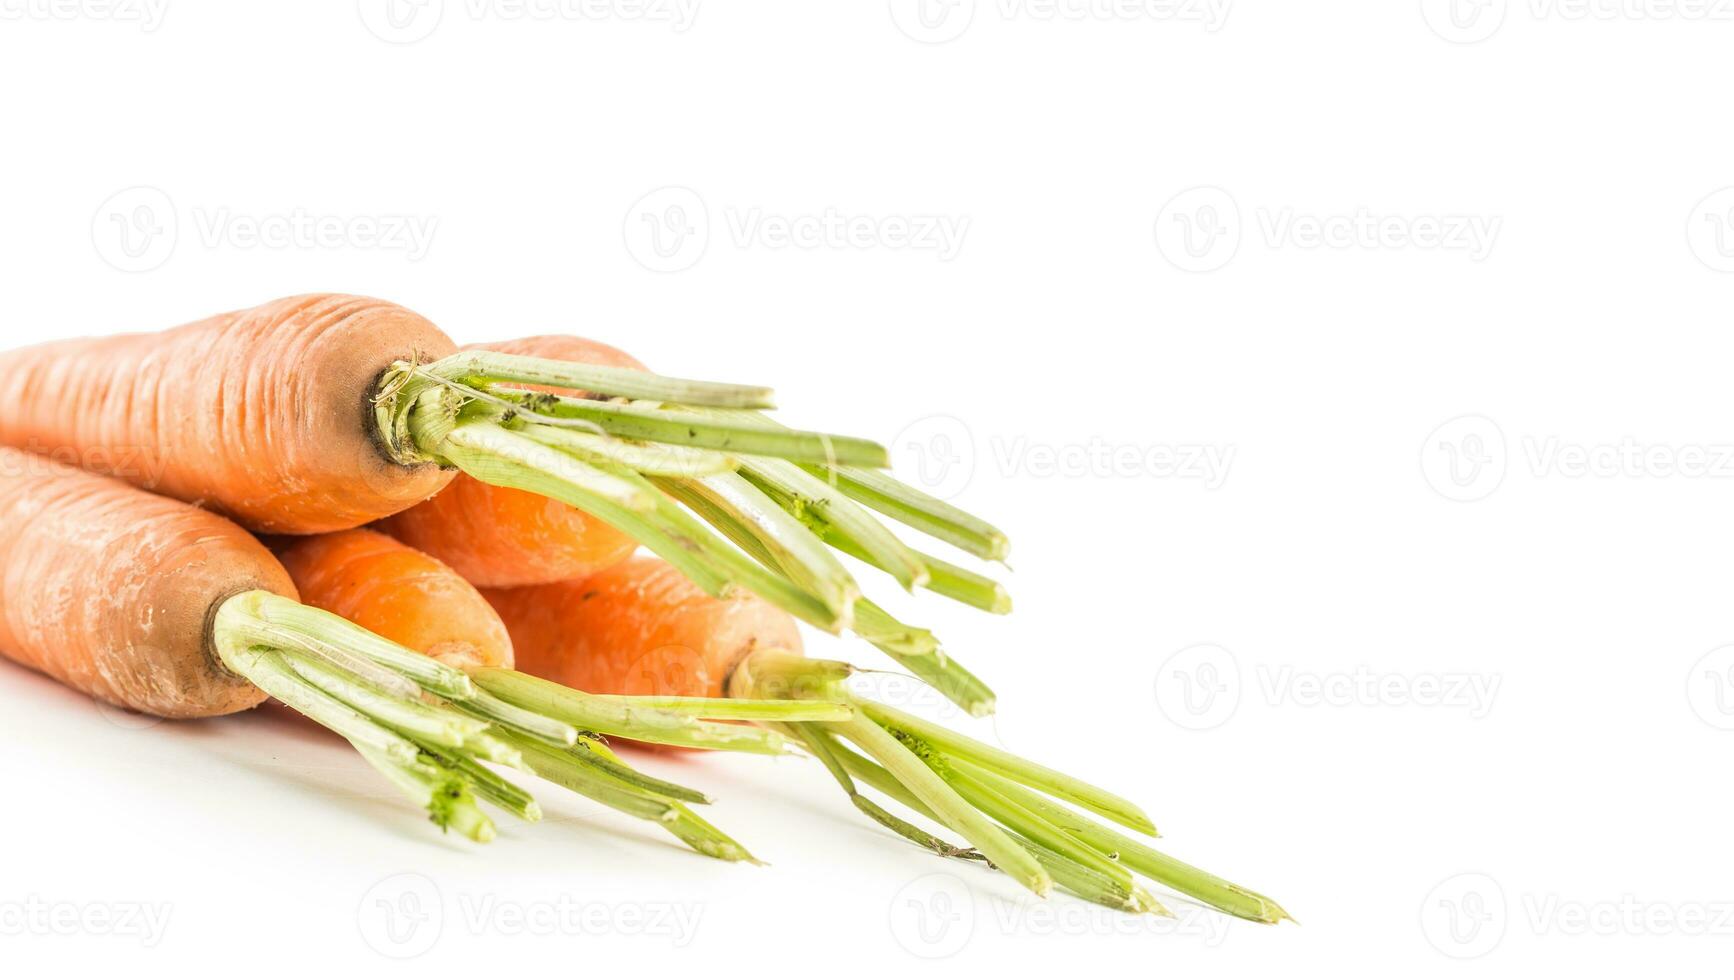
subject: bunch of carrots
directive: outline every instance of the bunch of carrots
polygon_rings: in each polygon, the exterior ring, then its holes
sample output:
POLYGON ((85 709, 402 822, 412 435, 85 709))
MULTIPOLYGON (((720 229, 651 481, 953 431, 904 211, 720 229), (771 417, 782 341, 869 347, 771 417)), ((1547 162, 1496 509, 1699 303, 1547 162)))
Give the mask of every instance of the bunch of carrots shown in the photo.
POLYGON ((484 842, 495 834, 489 808, 533 822, 542 810, 513 774, 525 772, 657 824, 709 857, 751 861, 749 851, 695 812, 705 794, 638 771, 607 740, 771 754, 801 749, 823 766, 863 816, 940 856, 986 863, 1043 896, 1054 887, 1129 913, 1164 913, 1143 878, 1245 919, 1272 923, 1287 917, 1276 902, 1156 851, 1150 818, 1124 798, 856 693, 852 664, 803 656, 800 624, 858 636, 977 717, 994 711, 992 690, 945 651, 931 630, 903 622, 868 597, 852 566, 996 615, 1010 612, 1008 593, 993 579, 910 546, 887 525, 893 521, 985 562, 1005 559, 1008 538, 991 524, 891 478, 885 449, 866 439, 789 427, 771 418, 769 389, 658 376, 623 351, 578 337, 540 336, 460 350, 425 318, 379 299, 326 294, 293 297, 157 333, 59 342, 0 355, 0 550, 0 652, 99 699, 169 718, 230 714, 274 698, 341 736, 440 825, 484 842))

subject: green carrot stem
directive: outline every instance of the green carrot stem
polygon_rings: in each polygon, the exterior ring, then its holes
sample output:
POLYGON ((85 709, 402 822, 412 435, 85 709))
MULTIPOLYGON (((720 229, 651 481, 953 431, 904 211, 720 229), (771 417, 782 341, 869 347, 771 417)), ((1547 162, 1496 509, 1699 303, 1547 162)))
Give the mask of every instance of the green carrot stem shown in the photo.
POLYGON ((401 762, 367 745, 352 743, 366 760, 409 796, 427 810, 430 820, 443 829, 451 829, 479 843, 491 841, 496 835, 494 824, 476 805, 467 784, 461 777, 423 757, 411 763, 401 762))
POLYGON ((656 500, 642 488, 578 458, 488 422, 469 422, 455 426, 439 445, 440 453, 446 460, 482 482, 514 488, 558 499, 569 489, 631 511, 648 512, 655 509, 656 500))
POLYGON ((453 702, 453 706, 474 716, 559 747, 575 745, 579 737, 579 729, 565 723, 516 706, 478 688, 476 695, 462 701, 453 702))
POLYGON ((307 682, 287 666, 280 655, 266 648, 234 646, 219 630, 215 643, 220 659, 229 669, 302 714, 348 739, 358 746, 364 746, 401 764, 416 760, 419 751, 413 743, 307 682))
POLYGON ((623 783, 654 794, 685 802, 707 805, 713 801, 707 794, 669 781, 653 777, 630 766, 594 739, 584 738, 567 751, 581 758, 585 764, 607 773, 623 783))
POLYGON ((713 721, 808 722, 832 722, 848 720, 855 712, 848 704, 837 701, 792 701, 776 699, 745 699, 639 695, 630 696, 592 695, 603 702, 617 701, 626 706, 648 710, 667 711, 713 721))
POLYGON ((886 448, 869 440, 848 436, 775 427, 679 408, 665 408, 639 403, 608 402, 528 392, 488 385, 484 393, 521 407, 542 422, 561 419, 579 421, 595 427, 605 433, 628 439, 805 462, 846 463, 870 467, 889 465, 886 448))
POLYGON ((848 538, 858 549, 871 557, 871 562, 889 573, 906 589, 925 586, 930 576, 919 557, 880 522, 833 487, 787 460, 749 456, 742 459, 741 474, 798 517, 809 514, 828 525, 834 534, 848 538))
POLYGON ((997 867, 1037 894, 1046 896, 1053 880, 1033 856, 1010 838, 1004 831, 972 807, 901 742, 867 718, 858 717, 836 725, 835 731, 854 743, 883 766, 935 813, 941 822, 966 838, 997 867))
POLYGON ((849 573, 819 538, 751 483, 733 472, 703 479, 682 481, 660 480, 657 484, 765 565, 786 575, 796 584, 825 603, 834 614, 846 615, 861 591, 849 573))
POLYGON ((1159 852, 1144 842, 1104 826, 1006 778, 970 763, 954 760, 954 764, 1001 794, 1042 815, 1077 838, 1105 853, 1113 854, 1117 860, 1131 869, 1181 893, 1203 901, 1222 911, 1253 921, 1273 923, 1289 917, 1273 900, 1159 852))
POLYGON ((1111 881, 1122 898, 1130 899, 1134 885, 1131 872, 1073 836, 1038 813, 1001 794, 957 767, 950 766, 942 754, 924 753, 923 757, 969 802, 1016 833, 1067 859, 1089 868, 1111 881))
MULTIPOLYGON (((1154 911, 1164 915, 1167 911, 1152 897, 1135 886, 1130 898, 1107 877, 1014 833, 1012 837, 1033 854, 1059 886, 1085 899, 1118 910, 1131 912, 1154 911)), ((944 822, 885 769, 874 762, 841 746, 836 746, 833 752, 846 771, 925 817, 944 826, 944 822)))
MULTIPOLYGON (((987 860, 977 849, 959 847, 894 815, 858 791, 838 753, 849 751, 838 744, 835 737, 821 726, 813 724, 797 724, 782 727, 802 741, 831 774, 857 809, 874 821, 915 844, 940 856, 979 860, 987 860)), ((917 803, 918 810, 925 811, 925 807, 917 803)))
POLYGON ((463 749, 468 741, 486 730, 487 723, 419 702, 404 701, 381 695, 358 677, 300 654, 286 652, 283 656, 287 665, 304 679, 327 694, 410 739, 449 749, 463 749))
POLYGON ((886 473, 852 466, 834 466, 821 469, 811 467, 820 478, 833 483, 849 497, 889 517, 987 560, 1004 560, 1009 552, 1009 540, 1003 532, 984 521, 946 502, 933 497, 900 481, 886 473))
MULTIPOLYGON (((1011 612, 1012 601, 1008 592, 995 580, 917 550, 916 555, 928 570, 929 579, 924 588, 931 592, 997 615, 1011 612)), ((825 544, 866 563, 877 566, 874 557, 851 538, 837 533, 823 522, 809 521, 808 526, 825 544)))
POLYGON ((524 756, 527 764, 537 775, 626 814, 653 821, 700 853, 724 860, 758 862, 743 846, 692 812, 682 803, 623 782, 608 772, 588 763, 583 757, 549 747, 534 740, 515 735, 507 735, 524 756))
POLYGON ((220 612, 229 630, 256 628, 262 623, 275 628, 306 652, 329 657, 335 662, 346 665, 361 657, 403 676, 429 692, 445 698, 461 699, 473 696, 476 690, 464 673, 379 636, 333 614, 260 590, 240 594, 227 601, 220 612))
POLYGON ((774 396, 770 388, 663 377, 646 371, 476 350, 462 352, 424 366, 420 370, 447 379, 471 384, 484 382, 528 384, 584 391, 603 395, 733 408, 773 408, 774 396))
POLYGON ((1077 779, 956 733, 907 713, 876 702, 855 700, 856 707, 880 724, 919 736, 945 753, 1074 803, 1137 831, 1154 836, 1156 828, 1140 808, 1123 798, 1077 779))
POLYGON ((520 672, 497 668, 481 668, 473 672, 475 682, 499 698, 583 729, 641 741, 698 748, 724 749, 765 754, 782 754, 786 747, 781 736, 766 729, 706 722, 685 713, 639 707, 631 698, 589 695, 520 672))
POLYGON ((543 424, 527 424, 517 431, 526 437, 588 461, 615 464, 648 476, 661 476, 683 479, 695 479, 734 471, 738 465, 737 459, 723 453, 686 447, 628 441, 605 435, 543 424))
POLYGON ((435 746, 423 744, 423 749, 443 766, 464 778, 476 796, 528 822, 536 822, 542 818, 541 808, 528 792, 464 755, 445 753, 435 746))

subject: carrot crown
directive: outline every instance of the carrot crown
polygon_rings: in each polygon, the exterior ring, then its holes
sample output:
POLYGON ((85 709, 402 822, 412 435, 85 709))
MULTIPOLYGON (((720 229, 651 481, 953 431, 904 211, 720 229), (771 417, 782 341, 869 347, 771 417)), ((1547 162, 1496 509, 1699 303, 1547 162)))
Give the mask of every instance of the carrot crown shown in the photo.
POLYGON ((944 653, 932 632, 900 621, 866 597, 837 554, 848 555, 889 575, 906 590, 925 589, 991 613, 1010 612, 1010 598, 997 581, 909 547, 874 515, 874 511, 989 561, 1004 560, 1008 538, 990 524, 880 472, 889 462, 886 448, 866 439, 784 427, 759 411, 773 406, 767 388, 669 378, 641 371, 471 350, 427 365, 401 362, 381 381, 375 416, 381 442, 399 463, 453 466, 486 483, 533 492, 577 507, 616 527, 674 565, 713 596, 745 590, 828 632, 853 631, 977 717, 993 712, 994 696, 985 684, 944 653), (549 389, 589 393, 589 398, 550 393, 549 389))
POLYGON ((494 825, 476 803, 479 799, 533 823, 542 811, 531 795, 487 766, 493 764, 537 775, 626 813, 654 821, 701 853, 727 860, 753 860, 745 848, 697 816, 686 804, 710 802, 702 793, 640 773, 616 757, 599 738, 606 734, 667 744, 774 754, 784 751, 783 736, 767 729, 717 723, 743 716, 794 722, 853 718, 852 708, 835 702, 814 702, 793 713, 786 702, 755 705, 698 699, 639 699, 588 695, 508 670, 480 670, 474 676, 398 645, 334 615, 262 590, 232 596, 220 606, 213 624, 213 646, 224 665, 279 700, 349 740, 369 763, 425 809, 433 822, 483 843, 494 836, 494 825))

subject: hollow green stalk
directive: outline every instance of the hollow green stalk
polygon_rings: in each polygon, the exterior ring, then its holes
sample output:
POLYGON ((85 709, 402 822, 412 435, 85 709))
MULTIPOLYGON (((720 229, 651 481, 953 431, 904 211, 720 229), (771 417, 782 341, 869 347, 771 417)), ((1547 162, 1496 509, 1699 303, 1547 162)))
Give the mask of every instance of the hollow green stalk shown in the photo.
POLYGON ((1170 857, 1127 835, 1063 804, 1076 805, 1143 834, 1154 835, 1154 825, 1137 805, 1085 782, 850 692, 846 686, 853 669, 839 662, 810 659, 783 651, 759 651, 737 667, 728 682, 729 693, 745 697, 831 700, 852 706, 858 714, 847 723, 807 722, 784 727, 825 765, 859 810, 894 832, 940 855, 968 857, 977 852, 1027 885, 1032 865, 1059 886, 1094 902, 1127 911, 1166 913, 1161 904, 1133 879, 1137 874, 1233 915, 1266 923, 1288 917, 1274 901, 1170 857), (885 810, 855 789, 854 778, 965 839, 974 850, 955 847, 885 810))
POLYGON ((399 363, 383 378, 375 405, 379 438, 391 457, 407 465, 431 463, 458 468, 485 482, 547 496, 592 514, 650 548, 714 596, 750 591, 818 628, 840 633, 864 619, 861 635, 974 714, 990 713, 995 701, 987 686, 940 653, 927 631, 905 626, 862 598, 860 588, 832 554, 833 549, 860 558, 891 575, 906 588, 923 588, 992 613, 1009 610, 1009 599, 995 581, 909 547, 869 513, 871 509, 984 557, 1004 557, 1005 536, 992 526, 880 473, 889 457, 881 445, 856 437, 792 429, 756 411, 772 401, 768 389, 666 378, 644 372, 474 351, 429 364, 399 363), (586 392, 589 397, 571 397, 524 389, 529 385, 586 392))
POLYGON ((349 740, 372 766, 420 806, 436 824, 482 842, 495 836, 494 824, 477 806, 478 799, 532 822, 543 812, 529 792, 488 767, 494 765, 536 773, 630 814, 655 821, 704 854, 732 860, 751 860, 747 850, 685 808, 687 802, 709 802, 702 793, 635 771, 587 732, 605 732, 646 741, 760 752, 782 750, 782 735, 762 729, 707 720, 702 716, 789 719, 853 717, 852 707, 824 701, 743 703, 697 699, 659 699, 641 704, 628 697, 593 697, 507 670, 477 670, 480 680, 371 633, 343 619, 263 591, 234 595, 220 606, 212 623, 213 648, 223 664, 272 696, 349 740))

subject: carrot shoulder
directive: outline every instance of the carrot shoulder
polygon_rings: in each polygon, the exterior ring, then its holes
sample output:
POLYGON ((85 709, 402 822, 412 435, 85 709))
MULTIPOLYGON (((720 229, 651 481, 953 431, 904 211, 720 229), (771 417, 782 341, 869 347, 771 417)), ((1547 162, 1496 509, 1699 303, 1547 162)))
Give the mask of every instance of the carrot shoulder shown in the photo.
POLYGON ((290 298, 198 321, 166 332, 56 342, 0 354, 0 369, 9 379, 0 396, 0 443, 42 454, 182 500, 206 504, 255 529, 283 533, 311 533, 357 526, 428 498, 451 479, 435 466, 406 467, 387 458, 375 437, 373 394, 379 378, 398 361, 445 356, 455 348, 429 321, 392 303, 355 296, 318 294, 290 298))

